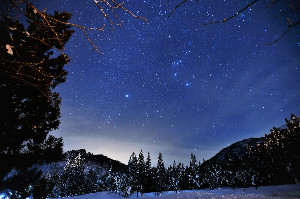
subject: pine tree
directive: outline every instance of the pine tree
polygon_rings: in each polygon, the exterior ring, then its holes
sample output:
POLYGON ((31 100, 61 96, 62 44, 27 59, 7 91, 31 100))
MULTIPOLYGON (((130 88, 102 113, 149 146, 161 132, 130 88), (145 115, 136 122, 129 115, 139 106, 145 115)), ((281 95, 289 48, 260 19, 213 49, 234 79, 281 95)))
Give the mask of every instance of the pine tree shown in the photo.
POLYGON ((138 190, 138 161, 134 151, 130 157, 128 164, 128 171, 129 185, 131 188, 131 193, 138 190))
POLYGON ((176 191, 177 194, 177 191, 181 188, 179 187, 180 175, 179 170, 176 164, 175 160, 174 159, 173 165, 168 168, 168 170, 169 176, 168 174, 169 180, 168 179, 169 183, 169 190, 176 191))
POLYGON ((236 176, 234 182, 236 187, 242 184, 243 187, 254 186, 256 187, 264 185, 287 184, 296 182, 297 178, 297 171, 299 177, 299 173, 300 159, 300 139, 299 118, 292 114, 291 116, 291 120, 286 119, 286 128, 275 128, 271 129, 269 134, 266 134, 263 141, 254 146, 248 145, 245 157, 242 157, 240 161, 235 164, 239 167, 235 169, 236 176))
POLYGON ((159 153, 157 165, 156 170, 157 168, 156 172, 155 189, 156 192, 163 192, 161 191, 165 190, 166 184, 165 185, 166 179, 165 172, 166 174, 164 163, 162 157, 162 153, 159 153))
POLYGON ((296 180, 299 182, 300 182, 300 169, 299 171, 300 165, 300 122, 300 118, 293 114, 291 114, 290 120, 286 119, 286 124, 288 128, 288 130, 285 134, 289 135, 287 140, 285 142, 288 148, 290 155, 291 159, 290 164, 291 171, 294 175, 296 180))
POLYGON ((300 155, 300 146, 299 148, 300 140, 300 130, 299 123, 300 119, 296 115, 291 114, 291 120, 286 119, 286 124, 287 128, 279 129, 274 127, 270 132, 264 139, 261 143, 254 147, 248 147, 248 155, 245 161, 252 165, 253 170, 256 175, 254 176, 256 186, 265 185, 281 184, 294 183, 299 177, 300 155))
POLYGON ((123 193, 125 197, 128 197, 131 193, 129 182, 129 178, 128 174, 124 173, 123 173, 121 177, 120 188, 121 192, 123 193))
MULTIPOLYGON (((37 181, 38 175, 31 175, 26 180, 29 184, 26 185, 20 181, 25 182, 22 176, 15 175, 11 178, 5 178, 10 171, 14 170, 19 174, 26 175, 27 170, 37 163, 57 161, 61 158, 62 152, 62 139, 47 135, 50 131, 58 128, 59 123, 60 111, 59 107, 61 100, 58 93, 52 91, 54 88, 65 81, 67 72, 63 69, 64 65, 68 63, 69 59, 65 54, 54 56, 54 48, 58 51, 62 50, 69 39, 73 31, 69 29, 69 25, 51 20, 47 22, 30 5, 32 4, 27 4, 26 13, 25 13, 28 24, 27 29, 18 21, 13 20, 8 16, 1 17, 0 22, 0 33, 1 37, 0 44, 0 105, 1 109, 0 120, 0 160, 1 164, 0 175, 1 184, 2 188, 21 191, 26 189, 37 181)), ((46 15, 60 21, 66 22, 71 18, 71 14, 65 12, 61 13, 55 12, 54 15, 46 15)), ((31 172, 37 173, 31 168, 31 172)))
POLYGON ((95 171, 91 169, 90 169, 87 174, 85 178, 85 183, 86 193, 93 193, 98 191, 99 189, 99 187, 97 183, 97 176, 95 171))
POLYGON ((145 165, 145 184, 144 191, 146 192, 150 192, 152 191, 153 181, 153 176, 151 164, 151 159, 149 151, 148 153, 145 165))
POLYGON ((80 152, 77 157, 74 159, 68 159, 68 160, 65 166, 64 171, 61 177, 61 185, 63 185, 63 187, 61 187, 61 196, 72 196, 81 195, 85 193, 85 172, 84 174, 85 164, 84 159, 82 158, 80 152))
POLYGON ((187 174, 189 179, 189 189, 191 189, 200 188, 199 183, 198 185, 199 177, 198 172, 198 168, 196 156, 192 153, 191 156, 190 166, 187 170, 187 174))
POLYGON ((142 149, 140 153, 139 152, 138 165, 138 188, 137 192, 140 191, 142 195, 145 191, 146 177, 146 175, 145 177, 146 172, 144 157, 142 149))
POLYGON ((122 180, 121 176, 122 176, 120 172, 112 172, 112 167, 109 169, 104 180, 105 186, 105 190, 114 192, 120 194, 122 192, 123 188, 122 186, 124 186, 124 182, 122 182, 122 180))

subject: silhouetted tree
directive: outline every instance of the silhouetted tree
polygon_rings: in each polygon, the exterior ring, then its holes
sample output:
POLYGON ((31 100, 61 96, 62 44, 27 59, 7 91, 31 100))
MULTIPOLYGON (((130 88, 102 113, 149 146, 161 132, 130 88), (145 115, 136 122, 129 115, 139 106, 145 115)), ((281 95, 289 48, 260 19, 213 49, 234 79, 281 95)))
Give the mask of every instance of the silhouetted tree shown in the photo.
POLYGON ((156 193, 157 192, 163 192, 161 191, 165 190, 166 180, 166 172, 164 164, 162 157, 162 153, 159 153, 157 165, 156 170, 155 177, 155 181, 154 185, 156 193))
POLYGON ((134 151, 130 157, 128 164, 128 175, 129 185, 131 188, 131 193, 138 190, 139 183, 138 180, 138 161, 134 151))
POLYGON ((153 181, 153 176, 151 164, 151 159, 149 151, 148 153, 145 165, 145 184, 144 191, 146 192, 150 192, 152 191, 153 181))
POLYGON ((146 174, 144 157, 142 149, 140 153, 139 152, 138 163, 138 182, 139 186, 138 187, 138 191, 141 192, 142 195, 145 191, 146 177, 145 172, 146 174))
MULTIPOLYGON (((52 27, 48 24, 54 25, 49 22, 56 21, 58 26, 59 24, 63 25, 67 24, 75 29, 79 29, 96 52, 103 54, 98 48, 89 36, 88 31, 93 30, 104 31, 105 25, 104 21, 102 27, 88 27, 81 25, 68 22, 66 24, 66 21, 51 17, 50 15, 45 14, 45 12, 35 7, 31 4, 31 0, 2 0, 0 3, 0 13, 5 14, 12 10, 16 13, 22 14, 22 9, 19 8, 26 6, 24 5, 30 6, 34 10, 36 15, 38 15, 46 22, 48 27, 52 27)), ((118 15, 120 14, 120 10, 130 15, 135 18, 141 19, 147 23, 148 23, 146 18, 137 15, 133 12, 126 8, 126 6, 123 1, 118 2, 117 0, 106 0, 96 1, 96 0, 92 2, 94 2, 99 11, 101 19, 105 18, 108 23, 112 26, 119 26, 121 27, 123 23, 122 18, 118 15)), ((48 43, 44 40, 39 40, 44 43, 48 43)), ((87 17, 90 13, 86 13, 87 17)), ((38 24, 43 26, 43 23, 38 24)), ((55 32, 55 29, 50 30, 55 32)))
POLYGON ((85 193, 85 172, 84 174, 85 164, 84 159, 82 158, 80 152, 77 157, 74 159, 68 159, 68 160, 65 166, 64 171, 60 179, 60 186, 61 184, 60 191, 60 196, 71 196, 80 195, 85 193))
POLYGON ((273 128, 267 136, 266 134, 263 142, 254 147, 250 147, 248 153, 248 159, 245 161, 253 162, 252 166, 257 174, 256 179, 258 185, 285 184, 290 183, 294 183, 295 179, 299 180, 299 174, 298 169, 300 165, 300 149, 299 145, 300 141, 300 133, 299 118, 293 114, 291 116, 291 120, 286 119, 286 128, 281 129, 273 127, 273 128))
POLYGON ((25 28, 21 22, 12 20, 9 16, 4 16, 0 18, 0 103, 1 110, 0 117, 0 157, 1 167, 0 171, 1 189, 11 189, 19 191, 24 190, 33 185, 39 175, 31 167, 35 164, 39 163, 56 161, 60 159, 62 154, 62 138, 56 138, 47 134, 51 131, 58 128, 59 123, 60 111, 59 107, 61 100, 58 93, 52 91, 54 88, 65 81, 67 73, 64 69, 64 65, 69 62, 69 57, 64 54, 54 55, 54 48, 58 51, 62 50, 67 42, 70 38, 73 32, 67 22, 71 18, 71 14, 66 12, 60 13, 56 12, 52 15, 43 14, 55 20, 49 20, 45 21, 28 3, 25 15, 28 23, 25 28), (19 182, 18 174, 25 175, 29 167, 35 175, 30 175, 32 179, 28 178, 26 185, 19 182), (57 23, 56 19, 66 23, 57 23), (13 175, 7 176, 13 169, 13 175))
POLYGON ((190 166, 187 170, 188 179, 188 183, 189 189, 193 189, 200 188, 199 181, 199 170, 198 168, 196 156, 192 153, 191 156, 190 166))
POLYGON ((177 191, 176 192, 180 189, 179 185, 180 175, 178 168, 175 161, 174 160, 172 167, 171 165, 168 169, 168 179, 169 177, 168 184, 169 184, 168 189, 173 191, 177 191))

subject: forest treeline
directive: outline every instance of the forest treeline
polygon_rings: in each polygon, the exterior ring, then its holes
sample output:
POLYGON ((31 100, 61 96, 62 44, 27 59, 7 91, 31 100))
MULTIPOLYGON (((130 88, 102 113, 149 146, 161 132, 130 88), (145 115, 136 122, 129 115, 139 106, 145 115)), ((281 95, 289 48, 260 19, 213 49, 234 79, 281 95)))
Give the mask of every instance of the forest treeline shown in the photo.
POLYGON ((222 187, 240 188, 257 187, 267 185, 292 184, 300 180, 299 168, 300 164, 300 127, 300 118, 292 114, 290 120, 286 119, 286 127, 282 128, 274 128, 263 138, 255 140, 248 139, 232 145, 226 148, 226 152, 218 156, 218 154, 209 160, 201 162, 197 160, 196 156, 192 153, 189 165, 174 162, 171 166, 165 167, 162 154, 160 152, 157 161, 157 165, 152 165, 150 153, 145 157, 142 149, 138 154, 132 153, 127 166, 118 163, 110 164, 110 162, 101 165, 101 169, 95 164, 90 163, 94 159, 92 153, 86 153, 85 150, 73 151, 65 155, 66 161, 62 172, 48 172, 41 178, 43 183, 39 183, 38 193, 40 198, 45 197, 63 197, 79 195, 95 192, 104 191, 111 191, 126 197, 132 194, 142 194, 148 192, 155 192, 159 195, 162 191, 173 191, 197 189, 212 189, 222 187))

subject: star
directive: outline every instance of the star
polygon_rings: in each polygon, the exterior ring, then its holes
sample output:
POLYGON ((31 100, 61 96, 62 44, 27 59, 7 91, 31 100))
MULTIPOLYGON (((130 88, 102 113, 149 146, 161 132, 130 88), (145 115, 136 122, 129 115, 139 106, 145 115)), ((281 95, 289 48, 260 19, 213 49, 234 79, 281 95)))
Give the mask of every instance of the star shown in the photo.
MULTIPOLYGON (((208 159, 226 144, 239 141, 241 129, 244 129, 243 138, 259 136, 253 129, 253 123, 258 133, 267 128, 266 124, 276 125, 275 121, 284 121, 286 114, 300 112, 299 105, 300 93, 295 91, 299 89, 300 81, 299 76, 300 60, 296 55, 300 54, 300 43, 297 39, 300 29, 294 29, 275 45, 263 45, 281 33, 279 27, 286 27, 286 20, 274 22, 269 16, 272 10, 268 9, 270 13, 260 12, 260 16, 265 20, 256 21, 252 11, 248 10, 227 23, 202 26, 205 21, 218 21, 213 4, 208 2, 203 5, 190 6, 187 4, 179 9, 170 17, 166 18, 165 8, 169 6, 171 1, 163 0, 159 1, 125 1, 124 6, 134 13, 149 19, 149 25, 129 15, 120 15, 124 28, 114 27, 112 32, 108 25, 103 31, 86 32, 105 55, 98 55, 93 49, 80 30, 75 32, 66 46, 66 54, 72 57, 66 68, 68 75, 64 84, 56 89, 62 98, 61 111, 61 125, 57 132, 62 132, 63 138, 68 143, 74 139, 66 130, 74 124, 70 121, 78 121, 81 127, 74 129, 77 137, 84 137, 86 132, 91 132, 89 136, 97 140, 103 132, 110 132, 107 136, 112 140, 119 136, 124 144, 139 144, 147 146, 153 142, 163 144, 160 152, 164 154, 169 150, 180 150, 198 153, 200 159, 208 159), (193 151, 198 144, 208 151, 193 151), (274 115, 274 110, 281 114, 274 115), (158 139, 156 135, 164 135, 158 139), (102 128, 97 128, 100 123, 102 128)), ((97 12, 91 12, 93 5, 78 7, 83 1, 76 0, 65 10, 72 13, 72 23, 93 27, 102 22, 97 12)), ((132 148, 128 147, 124 151, 129 155, 121 157, 117 147, 112 153, 108 147, 101 152, 113 154, 127 164, 132 148)), ((47 11, 61 9, 54 1, 39 1, 40 7, 47 7, 47 11)), ((76 148, 77 142, 65 146, 67 150, 76 148)), ((148 150, 155 156, 158 151, 154 146, 148 150)), ((181 161, 187 157, 179 154, 177 161, 181 161)), ((173 162, 172 157, 165 156, 167 162, 173 162)), ((223 14, 235 12, 229 9, 223 14)), ((96 148, 91 150, 98 152, 96 148)))

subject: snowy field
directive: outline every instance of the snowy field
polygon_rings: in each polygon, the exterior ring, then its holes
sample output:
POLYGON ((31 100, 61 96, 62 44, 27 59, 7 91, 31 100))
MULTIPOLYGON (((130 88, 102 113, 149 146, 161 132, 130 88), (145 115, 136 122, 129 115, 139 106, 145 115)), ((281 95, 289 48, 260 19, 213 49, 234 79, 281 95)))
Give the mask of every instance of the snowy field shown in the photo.
MULTIPOLYGON (((300 183, 294 185, 290 185, 268 186, 260 187, 256 190, 255 188, 248 188, 244 190, 239 188, 234 190, 227 188, 218 189, 212 190, 204 190, 186 191, 182 191, 178 193, 170 192, 165 192, 160 196, 155 195, 155 193, 148 193, 141 197, 139 194, 139 198, 146 199, 206 199, 272 199, 270 198, 285 199, 300 198, 300 183)), ((113 193, 107 192, 100 192, 98 193, 89 194, 75 197, 73 198, 76 199, 124 199, 124 197, 118 195, 113 193)), ((127 198, 137 198, 136 193, 127 198)))

